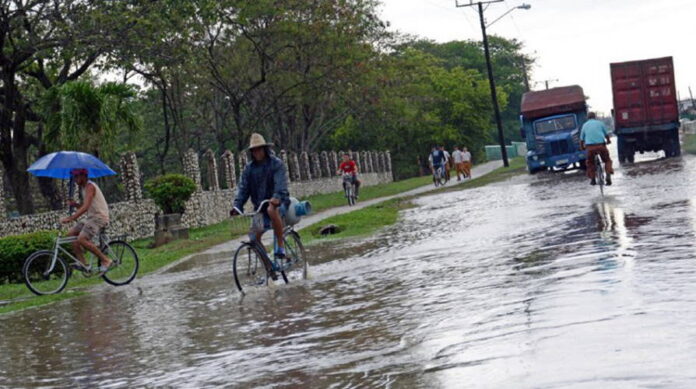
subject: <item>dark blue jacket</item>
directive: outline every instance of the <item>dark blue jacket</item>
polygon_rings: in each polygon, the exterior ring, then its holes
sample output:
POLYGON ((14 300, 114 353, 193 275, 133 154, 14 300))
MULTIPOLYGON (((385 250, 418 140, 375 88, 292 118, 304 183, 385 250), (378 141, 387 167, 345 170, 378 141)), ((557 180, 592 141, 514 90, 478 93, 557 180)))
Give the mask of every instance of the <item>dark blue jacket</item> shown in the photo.
POLYGON ((234 203, 234 207, 243 210, 244 205, 250 197, 255 209, 257 209, 260 203, 264 200, 275 198, 280 199, 282 203, 289 200, 288 184, 286 172, 283 161, 273 155, 271 155, 261 162, 252 161, 248 163, 243 171, 234 203))
POLYGON ((443 164, 444 164, 445 156, 444 152, 441 150, 436 150, 432 152, 431 151, 432 162, 433 166, 439 166, 443 164))

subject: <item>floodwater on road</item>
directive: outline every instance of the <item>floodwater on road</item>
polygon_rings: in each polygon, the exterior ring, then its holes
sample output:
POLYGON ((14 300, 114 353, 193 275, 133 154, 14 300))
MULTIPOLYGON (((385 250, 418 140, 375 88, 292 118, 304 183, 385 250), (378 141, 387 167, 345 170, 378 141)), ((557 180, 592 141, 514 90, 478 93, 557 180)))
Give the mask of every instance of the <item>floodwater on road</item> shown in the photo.
POLYGON ((690 388, 696 386, 696 231, 696 158, 689 157, 648 161, 620 167, 604 198, 579 173, 520 176, 501 184, 419 198, 416 207, 402 211, 401 221, 368 240, 311 248, 311 279, 257 290, 242 298, 234 287, 229 253, 188 262, 164 274, 141 279, 127 288, 106 288, 92 295, 0 317, 0 386, 138 387, 145 386, 202 387, 463 388, 690 388))

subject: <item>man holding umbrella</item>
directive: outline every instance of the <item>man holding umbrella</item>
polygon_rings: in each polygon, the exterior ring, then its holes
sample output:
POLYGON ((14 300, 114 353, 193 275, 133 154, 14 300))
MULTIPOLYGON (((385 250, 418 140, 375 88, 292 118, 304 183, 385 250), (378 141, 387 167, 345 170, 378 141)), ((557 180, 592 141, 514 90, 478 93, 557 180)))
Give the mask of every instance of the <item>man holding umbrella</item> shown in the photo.
POLYGON ((93 237, 98 236, 101 230, 107 226, 109 222, 109 211, 107 203, 99 187, 93 182, 88 179, 88 173, 87 169, 72 169, 71 176, 82 192, 83 204, 78 204, 70 199, 70 207, 77 207, 77 211, 73 215, 61 219, 61 223, 67 224, 75 221, 83 215, 87 216, 79 222, 69 231, 68 236, 78 236, 77 240, 72 243, 73 250, 76 256, 83 266, 83 270, 87 271, 91 270, 84 257, 83 247, 99 257, 101 265, 99 269, 101 275, 107 272, 113 265, 113 261, 100 250, 92 241, 93 237))
POLYGON ((90 240, 101 232, 100 231, 109 224, 109 211, 107 203, 99 187, 93 182, 88 180, 88 176, 93 178, 116 175, 116 173, 103 162, 97 158, 89 154, 77 151, 59 151, 43 156, 29 167, 28 171, 38 177, 48 177, 60 179, 66 179, 70 178, 76 182, 82 192, 83 205, 79 205, 71 200, 70 207, 78 207, 77 211, 71 216, 61 219, 61 223, 70 223, 85 215, 84 219, 76 224, 69 232, 69 236, 78 236, 77 240, 73 244, 74 253, 82 265, 82 271, 91 271, 84 257, 83 247, 96 255, 100 260, 100 275, 106 273, 115 263, 97 248, 90 240))

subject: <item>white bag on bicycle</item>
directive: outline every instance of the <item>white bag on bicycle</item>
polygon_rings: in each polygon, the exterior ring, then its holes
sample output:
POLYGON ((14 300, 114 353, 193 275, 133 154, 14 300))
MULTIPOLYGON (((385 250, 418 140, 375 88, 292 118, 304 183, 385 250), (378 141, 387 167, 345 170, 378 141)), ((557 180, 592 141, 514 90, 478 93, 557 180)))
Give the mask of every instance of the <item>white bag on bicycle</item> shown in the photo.
POLYGON ((264 214, 262 213, 258 213, 254 215, 253 214, 250 230, 250 232, 255 233, 261 233, 265 231, 264 220, 264 214))

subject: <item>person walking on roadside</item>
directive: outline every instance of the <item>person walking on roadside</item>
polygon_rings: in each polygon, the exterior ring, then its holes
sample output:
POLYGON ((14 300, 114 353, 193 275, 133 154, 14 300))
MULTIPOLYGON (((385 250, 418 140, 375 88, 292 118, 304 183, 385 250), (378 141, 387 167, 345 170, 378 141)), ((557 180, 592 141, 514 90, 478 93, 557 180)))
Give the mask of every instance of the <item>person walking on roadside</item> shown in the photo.
POLYGON ((97 247, 92 241, 109 223, 109 208, 103 194, 98 186, 92 181, 88 180, 88 173, 87 169, 73 169, 70 174, 80 189, 82 194, 83 204, 79 204, 70 199, 70 207, 77 207, 76 211, 73 215, 64 218, 59 221, 64 224, 74 222, 84 214, 85 218, 72 227, 68 233, 68 236, 77 236, 77 240, 72 243, 73 252, 83 268, 77 270, 90 272, 91 268, 84 258, 84 252, 83 248, 91 252, 100 259, 99 274, 103 276, 115 263, 97 247))
POLYGON ((461 181, 461 177, 463 174, 466 179, 466 176, 463 167, 463 154, 460 150, 458 146, 455 146, 452 155, 453 162, 454 162, 457 175, 457 181, 461 181))
POLYGON ((452 167, 452 159, 450 154, 443 146, 440 147, 445 157, 445 161, 444 166, 446 182, 450 181, 450 171, 452 167))
POLYGON ((599 155, 605 165, 606 175, 606 185, 612 185, 611 177, 614 173, 612 162, 607 146, 611 142, 608 130, 602 122, 596 119, 596 115, 593 111, 587 114, 588 119, 582 127, 580 136, 581 140, 581 149, 587 149, 586 169, 587 175, 590 179, 590 185, 596 185, 596 169, 594 161, 595 155, 599 155))
MULTIPOLYGON (((272 143, 267 143, 261 134, 252 133, 248 150, 251 155, 250 161, 244 168, 230 215, 234 216, 243 213, 243 208, 249 197, 256 210, 264 200, 271 200, 261 211, 264 216, 264 230, 273 229, 276 239, 275 258, 282 259, 286 258, 283 235, 283 218, 289 204, 288 182, 285 167, 281 159, 277 158, 271 150, 272 143)), ((256 233, 256 239, 260 242, 264 231, 256 233)), ((277 274, 272 270, 271 278, 277 281, 277 274)))
POLYGON ((462 161, 463 169, 465 176, 471 179, 472 157, 470 152, 469 152, 467 147, 463 147, 462 156, 462 161))

